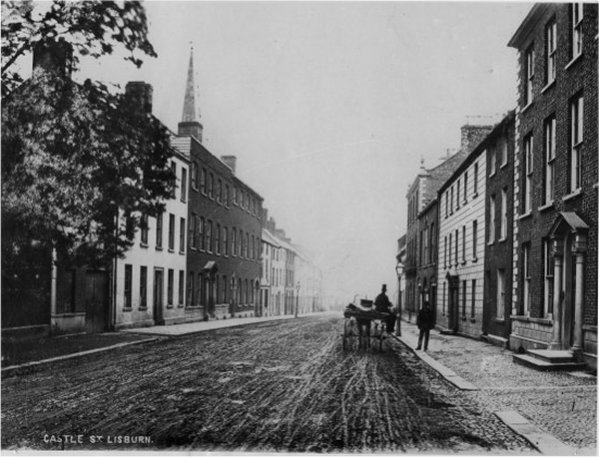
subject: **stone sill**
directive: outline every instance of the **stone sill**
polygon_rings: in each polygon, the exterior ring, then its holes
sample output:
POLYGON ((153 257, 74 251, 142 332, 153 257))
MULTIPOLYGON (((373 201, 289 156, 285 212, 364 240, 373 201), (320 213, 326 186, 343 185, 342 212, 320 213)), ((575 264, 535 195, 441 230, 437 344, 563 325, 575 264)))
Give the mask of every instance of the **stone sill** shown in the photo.
POLYGON ((501 169, 505 168, 508 164, 508 161, 505 162, 500 165, 500 169, 501 169))
POLYGON ((532 211, 527 211, 529 212, 519 215, 517 219, 520 220, 522 220, 531 216, 532 216, 532 211))
POLYGON ((505 319, 501 318, 495 318, 494 321, 495 323, 500 324, 505 324, 505 319))
POLYGON ((545 85, 541 90, 541 94, 542 94, 548 90, 555 85, 556 81, 556 79, 553 79, 553 80, 545 85))
POLYGON ((488 178, 490 178, 494 176, 495 176, 496 172, 497 171, 494 171, 488 175, 488 178))
POLYGON ((521 109, 521 114, 524 114, 534 103, 534 99, 533 99, 526 105, 521 109))
POLYGON ((570 61, 564 68, 566 70, 573 66, 574 64, 582 58, 583 54, 582 51, 581 53, 572 59, 570 61))
POLYGON ((597 333, 597 326, 595 325, 583 324, 582 328, 583 330, 592 332, 597 333))
MULTIPOLYGON (((86 316, 86 312, 64 312, 66 313, 61 313, 51 314, 52 319, 53 318, 60 318, 73 317, 77 317, 86 316)), ((29 327, 31 326, 27 326, 25 327, 29 327)))
POLYGON ((552 326, 553 325, 553 321, 552 319, 540 318, 536 318, 527 316, 519 315, 510 316, 511 321, 512 320, 529 323, 536 323, 542 325, 548 326, 552 326))
POLYGON ((150 246, 146 243, 140 242, 140 247, 146 249, 150 246))
POLYGON ((502 237, 504 238, 500 238, 499 241, 498 239, 499 243, 502 243, 507 241, 507 237, 502 237))
POLYGON ((537 210, 540 212, 542 212, 546 210, 554 207, 554 202, 552 199, 551 201, 547 203, 544 205, 538 207, 537 210))
POLYGON ((579 188, 568 194, 563 197, 562 196, 562 201, 565 202, 570 200, 583 194, 582 188, 579 188))

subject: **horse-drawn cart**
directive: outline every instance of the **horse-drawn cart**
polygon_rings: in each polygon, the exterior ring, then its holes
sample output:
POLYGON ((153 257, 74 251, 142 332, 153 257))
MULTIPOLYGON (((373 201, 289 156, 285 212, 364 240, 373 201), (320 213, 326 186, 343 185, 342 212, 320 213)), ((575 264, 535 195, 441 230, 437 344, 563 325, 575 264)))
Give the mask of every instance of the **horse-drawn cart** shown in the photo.
MULTIPOLYGON (((372 346, 382 350, 384 340, 387 336, 385 320, 390 316, 386 313, 378 312, 374 310, 350 305, 345 309, 344 314, 345 319, 344 323, 343 346, 344 350, 368 348, 372 346)), ((362 304, 366 301, 362 299, 362 304)))

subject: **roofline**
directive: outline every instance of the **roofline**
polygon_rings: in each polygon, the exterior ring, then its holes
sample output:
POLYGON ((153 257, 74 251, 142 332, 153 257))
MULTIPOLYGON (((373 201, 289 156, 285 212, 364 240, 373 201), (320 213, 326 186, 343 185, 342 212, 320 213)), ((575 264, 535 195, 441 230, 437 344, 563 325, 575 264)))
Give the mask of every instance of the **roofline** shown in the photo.
POLYGON ((452 183, 456 176, 459 176, 471 163, 475 157, 485 150, 491 140, 495 139, 505 126, 514 120, 515 120, 515 110, 510 110, 506 115, 476 147, 461 163, 452 174, 441 186, 436 193, 439 195, 452 183))
MULTIPOLYGON (((263 202, 264 198, 250 186, 239 178, 236 175, 227 164, 226 164, 218 157, 205 147, 198 139, 193 136, 189 135, 185 135, 181 136, 176 134, 177 137, 182 138, 191 138, 192 142, 196 142, 202 149, 216 159, 222 167, 228 172, 233 180, 234 181, 244 186, 247 190, 251 191, 254 195, 256 197, 263 202)), ((191 151, 190 153, 190 162, 191 160, 191 151)))
POLYGON ((518 48, 521 43, 529 36, 532 30, 531 24, 537 22, 539 18, 545 11, 550 5, 546 3, 535 3, 531 9, 514 34, 508 43, 508 47, 518 48))
POLYGON ((437 194, 435 194, 432 200, 426 204, 422 210, 417 214, 417 218, 419 218, 427 211, 433 206, 433 204, 437 203, 438 198, 437 194))

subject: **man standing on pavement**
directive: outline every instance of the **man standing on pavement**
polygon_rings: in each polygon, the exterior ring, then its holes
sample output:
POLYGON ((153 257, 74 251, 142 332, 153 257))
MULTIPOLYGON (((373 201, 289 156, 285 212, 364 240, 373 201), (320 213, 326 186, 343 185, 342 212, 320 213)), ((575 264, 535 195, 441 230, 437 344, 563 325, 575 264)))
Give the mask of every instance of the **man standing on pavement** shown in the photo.
POLYGON ((422 348, 423 338, 424 340, 424 351, 428 350, 428 344, 429 340, 430 332, 434 325, 434 319, 432 311, 428 302, 425 300, 423 307, 419 312, 417 318, 417 325, 420 331, 419 336, 417 347, 416 349, 419 350, 422 348))
POLYGON ((386 325, 387 333, 392 333, 395 323, 396 317, 392 309, 392 305, 388 298, 386 294, 386 284, 383 284, 381 293, 376 297, 375 302, 375 311, 383 313, 389 313, 389 316, 385 319, 386 325))

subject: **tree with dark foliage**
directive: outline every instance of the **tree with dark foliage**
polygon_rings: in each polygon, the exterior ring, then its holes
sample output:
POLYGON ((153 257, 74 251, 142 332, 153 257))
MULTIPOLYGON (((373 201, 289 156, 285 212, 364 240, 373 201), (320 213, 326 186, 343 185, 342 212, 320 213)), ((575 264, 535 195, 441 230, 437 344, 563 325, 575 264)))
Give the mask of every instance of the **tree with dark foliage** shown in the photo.
POLYGON ((127 59, 139 66, 142 62, 137 55, 157 56, 147 38, 147 26, 144 8, 139 2, 55 2, 3 2, 2 7, 2 272, 3 286, 10 286, 30 262, 33 267, 40 259, 37 254, 55 249, 78 264, 106 265, 108 260, 124 253, 131 246, 135 227, 139 226, 145 214, 154 214, 164 209, 164 202, 170 195, 175 179, 167 163, 172 154, 169 131, 147 110, 140 109, 139 100, 125 94, 111 94, 105 85, 89 80, 79 85, 70 79, 70 71, 77 69, 79 55, 87 55, 99 58, 120 46, 129 52, 127 59), (68 49, 68 70, 38 65, 29 80, 22 82, 16 63, 18 57, 39 47, 68 49))

